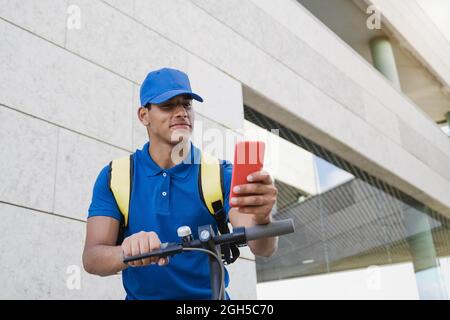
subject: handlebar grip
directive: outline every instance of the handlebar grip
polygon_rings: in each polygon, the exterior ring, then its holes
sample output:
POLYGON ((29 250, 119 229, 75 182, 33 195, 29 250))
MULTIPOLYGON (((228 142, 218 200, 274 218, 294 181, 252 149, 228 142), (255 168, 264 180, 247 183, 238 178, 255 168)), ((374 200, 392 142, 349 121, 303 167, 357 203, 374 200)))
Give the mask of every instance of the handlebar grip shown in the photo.
POLYGON ((284 220, 274 221, 266 225, 258 225, 250 228, 246 228, 245 232, 247 241, 256 240, 261 238, 272 237, 292 233, 295 231, 294 226, 293 219, 286 219, 284 220))
POLYGON ((134 256, 126 257, 123 260, 124 263, 126 263, 146 258, 155 257, 160 257, 162 258, 180 253, 183 251, 183 247, 180 245, 173 243, 162 243, 161 245, 161 249, 157 250, 147 253, 134 256))

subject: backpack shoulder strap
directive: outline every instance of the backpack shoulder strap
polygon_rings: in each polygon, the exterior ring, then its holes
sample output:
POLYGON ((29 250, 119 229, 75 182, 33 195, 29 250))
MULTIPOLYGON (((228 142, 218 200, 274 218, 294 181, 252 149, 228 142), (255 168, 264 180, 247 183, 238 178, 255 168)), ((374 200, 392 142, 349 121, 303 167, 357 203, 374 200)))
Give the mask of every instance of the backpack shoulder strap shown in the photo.
POLYGON ((215 216, 223 207, 223 194, 222 171, 222 167, 221 167, 218 159, 202 151, 201 157, 201 161, 199 171, 199 179, 198 177, 199 190, 202 201, 210 213, 211 215, 215 216))
POLYGON ((110 163, 110 188, 113 194, 120 211, 122 215, 122 223, 125 228, 128 224, 128 219, 130 203, 130 199, 132 188, 133 183, 132 182, 134 172, 133 161, 134 154, 131 155, 112 160, 110 163))
MULTIPOLYGON (((215 219, 220 234, 225 234, 230 232, 227 222, 226 214, 224 208, 223 177, 222 167, 218 159, 202 151, 198 178, 199 192, 202 201, 209 212, 215 219)), ((225 261, 225 264, 231 264, 239 257, 240 253, 236 245, 231 244, 221 245, 222 257, 225 261)))

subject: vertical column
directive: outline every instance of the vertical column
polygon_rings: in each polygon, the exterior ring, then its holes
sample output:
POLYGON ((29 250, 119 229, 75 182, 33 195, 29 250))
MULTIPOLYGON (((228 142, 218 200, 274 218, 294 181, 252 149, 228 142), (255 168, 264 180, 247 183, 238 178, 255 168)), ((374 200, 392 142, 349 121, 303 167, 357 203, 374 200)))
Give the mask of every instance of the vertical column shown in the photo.
POLYGON ((395 58, 392 47, 391 43, 387 37, 377 37, 370 40, 370 45, 373 63, 375 68, 383 74, 387 79, 391 81, 394 86, 401 92, 401 87, 398 74, 395 58))
POLYGON ((416 277, 416 281, 420 299, 430 300, 447 299, 445 284, 441 275, 436 252, 432 236, 429 216, 426 214, 427 208, 421 204, 414 204, 404 211, 404 220, 408 243, 416 277))

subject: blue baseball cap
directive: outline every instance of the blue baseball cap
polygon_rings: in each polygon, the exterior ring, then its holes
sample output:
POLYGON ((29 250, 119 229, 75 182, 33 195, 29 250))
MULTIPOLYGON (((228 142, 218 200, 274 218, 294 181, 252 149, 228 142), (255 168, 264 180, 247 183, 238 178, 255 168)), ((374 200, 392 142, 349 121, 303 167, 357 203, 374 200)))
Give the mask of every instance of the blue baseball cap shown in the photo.
POLYGON ((154 104, 159 104, 168 100, 178 95, 187 94, 197 101, 203 102, 203 99, 198 95, 192 92, 189 79, 186 73, 179 70, 168 68, 161 68, 163 69, 156 70, 149 73, 142 84, 140 90, 140 94, 141 106, 145 106, 149 103, 154 104))

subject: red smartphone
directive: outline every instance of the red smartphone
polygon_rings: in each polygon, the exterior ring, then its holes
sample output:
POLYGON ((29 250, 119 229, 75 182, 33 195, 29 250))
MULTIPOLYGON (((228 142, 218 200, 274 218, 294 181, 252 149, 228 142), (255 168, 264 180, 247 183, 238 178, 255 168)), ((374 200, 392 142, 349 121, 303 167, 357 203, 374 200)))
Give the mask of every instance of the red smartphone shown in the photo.
POLYGON ((229 203, 231 207, 236 206, 236 205, 231 204, 231 198, 236 197, 240 195, 234 193, 233 190, 234 186, 250 183, 247 179, 247 176, 253 173, 262 169, 264 160, 265 147, 265 143, 262 141, 244 141, 238 142, 235 146, 234 161, 232 175, 230 195, 229 199, 230 199, 229 203))

